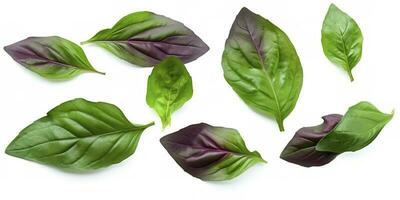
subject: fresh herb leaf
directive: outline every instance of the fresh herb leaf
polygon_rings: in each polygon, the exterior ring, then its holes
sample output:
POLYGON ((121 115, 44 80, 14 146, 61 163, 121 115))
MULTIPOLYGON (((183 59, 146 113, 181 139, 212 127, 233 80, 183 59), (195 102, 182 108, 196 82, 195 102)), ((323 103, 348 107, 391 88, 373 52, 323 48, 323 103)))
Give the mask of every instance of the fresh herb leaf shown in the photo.
POLYGON ((70 41, 57 36, 53 36, 49 37, 31 37, 8 46, 4 47, 4 49, 14 60, 28 69, 36 73, 45 78, 63 80, 72 78, 84 72, 93 72, 103 74, 105 73, 96 71, 91 65, 81 47, 70 41))
POLYGON ((13 156, 73 171, 81 171, 92 170, 118 163, 122 161, 134 153, 141 135, 144 130, 154 124, 141 125, 137 125, 130 123, 119 108, 111 104, 100 102, 92 102, 82 99, 75 99, 61 104, 48 112, 46 116, 36 121, 21 131, 17 137, 10 143, 6 150, 6 153, 13 156))
POLYGON ((115 24, 112 28, 103 30, 99 32, 92 38, 81 44, 90 43, 94 43, 114 54, 118 57, 127 61, 133 64, 145 67, 153 66, 158 63, 166 57, 171 56, 177 56, 185 63, 193 61, 208 51, 209 47, 192 31, 183 24, 161 15, 150 12, 143 11, 130 14, 124 17, 115 24))
POLYGON ((349 108, 349 109, 338 124, 332 131, 319 141, 316 147, 317 151, 323 151, 337 153, 341 153, 349 151, 355 151, 359 150, 363 148, 372 142, 378 135, 383 128, 393 117, 393 113, 387 114, 380 112, 376 107, 371 104, 367 102, 361 102, 357 104, 349 108))
POLYGON ((151 74, 148 79, 146 100, 147 104, 157 112, 161 119, 164 128, 171 124, 171 117, 172 113, 180 108, 186 102, 191 98, 193 94, 192 81, 191 77, 180 59, 176 57, 169 57, 162 61, 154 67, 151 74))
POLYGON ((303 78, 303 74, 301 64, 294 47, 285 33, 269 21, 244 7, 237 16, 233 24, 228 38, 226 42, 222 60, 222 64, 226 81, 230 84, 233 89, 242 99, 247 104, 252 108, 264 114, 274 117, 278 124, 280 131, 284 131, 283 121, 291 112, 295 106, 301 90, 303 78))
POLYGON ((320 125, 311 127, 304 127, 300 129, 296 132, 294 136, 289 142, 282 152, 280 156, 283 160, 300 165, 306 167, 317 166, 321 166, 327 164, 333 160, 339 154, 335 153, 318 151, 314 148, 320 140, 325 136, 338 124, 342 117, 341 115, 336 114, 332 114, 323 117, 324 122, 320 125))
POLYGON ((327 58, 332 62, 337 65, 341 66, 347 72, 352 82, 354 79, 351 71, 357 64, 361 60, 362 51, 363 37, 360 29, 356 22, 349 16, 333 4, 331 4, 327 14, 323 23, 322 32, 322 39, 321 39, 324 52, 327 58))
POLYGON ((197 178, 207 181, 219 181, 231 179, 238 176, 256 163, 265 162, 257 151, 251 152, 248 150, 242 138, 237 130, 229 128, 216 127, 203 123, 191 125, 176 132, 163 137, 160 141, 161 143, 176 162, 188 173, 197 178))

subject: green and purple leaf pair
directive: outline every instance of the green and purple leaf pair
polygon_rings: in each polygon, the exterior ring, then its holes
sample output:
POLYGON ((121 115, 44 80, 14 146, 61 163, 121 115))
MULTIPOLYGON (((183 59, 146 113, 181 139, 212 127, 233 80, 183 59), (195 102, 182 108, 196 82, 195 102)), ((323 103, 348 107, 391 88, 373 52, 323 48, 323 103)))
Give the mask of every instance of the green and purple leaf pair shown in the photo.
POLYGON ((229 128, 216 127, 203 123, 191 125, 176 132, 163 137, 160 141, 161 143, 172 157, 183 169, 185 171, 195 177, 207 181, 219 181, 232 179, 238 176, 256 163, 265 163, 260 154, 256 151, 251 152, 247 148, 242 138, 237 130, 229 128))
POLYGON ((8 46, 4 47, 5 50, 14 60, 28 69, 36 73, 45 78, 50 79, 61 80, 70 79, 84 72, 93 72, 103 74, 105 73, 96 71, 91 65, 81 47, 70 41, 57 36, 52 36, 50 37, 31 37, 8 46))
POLYGON ((229 36, 226 41, 225 48, 222 59, 222 63, 225 79, 246 104, 252 108, 268 116, 274 117, 278 124, 280 131, 284 131, 283 120, 291 113, 295 106, 302 87, 303 75, 301 64, 293 45, 285 33, 265 18, 252 12, 244 7, 237 16, 231 28, 229 36))
POLYGON ((349 108, 349 109, 343 117, 340 115, 334 114, 323 117, 324 123, 318 126, 312 127, 304 127, 297 131, 295 135, 282 152, 280 157, 285 160, 305 167, 318 166, 324 165, 332 161, 339 154, 350 151, 352 152, 360 150, 370 144, 378 135, 383 128, 393 117, 393 113, 389 114, 380 112, 375 106, 367 102, 361 102, 349 108))
POLYGON ((146 99, 147 104, 157 112, 161 119, 164 128, 171 124, 171 117, 172 113, 180 108, 186 102, 191 98, 193 94, 192 79, 181 60, 179 58, 172 56, 174 57, 168 57, 155 66, 152 71, 148 79, 146 99))
POLYGON ((41 118, 22 130, 19 134, 8 146, 6 150, 7 154, 17 157, 53 166, 59 168, 72 171, 83 171, 92 170, 109 166, 120 162, 127 158, 135 152, 138 142, 143 131, 155 123, 150 123, 146 125, 136 125, 132 123, 127 119, 119 108, 111 104, 102 102, 92 102, 82 99, 75 99, 70 101, 65 102, 49 111, 46 116, 41 118))
POLYGON ((327 58, 333 63, 343 68, 348 74, 351 81, 355 80, 354 79, 351 71, 357 64, 360 61, 362 54, 363 37, 360 29, 356 22, 348 15, 342 11, 337 7, 332 3, 325 18, 321 32, 322 34, 322 44, 323 50, 327 58))
POLYGON ((304 127, 298 130, 290 141, 284 149, 281 154, 281 158, 287 161, 303 166, 307 167, 316 166, 321 166, 326 164, 332 161, 338 154, 329 152, 321 152, 316 150, 315 148, 318 142, 324 137, 338 124, 342 117, 341 115, 336 114, 333 114, 322 117, 324 121, 321 125, 310 127, 304 127))
POLYGON ((93 37, 87 41, 81 43, 83 44, 90 43, 94 43, 105 49, 120 58, 138 66, 149 67, 156 65, 165 58, 169 56, 175 56, 179 58, 185 63, 193 61, 208 51, 209 47, 191 30, 181 23, 161 15, 150 12, 144 11, 142 12, 136 12, 128 15, 119 20, 112 28, 103 30, 99 32, 93 37))

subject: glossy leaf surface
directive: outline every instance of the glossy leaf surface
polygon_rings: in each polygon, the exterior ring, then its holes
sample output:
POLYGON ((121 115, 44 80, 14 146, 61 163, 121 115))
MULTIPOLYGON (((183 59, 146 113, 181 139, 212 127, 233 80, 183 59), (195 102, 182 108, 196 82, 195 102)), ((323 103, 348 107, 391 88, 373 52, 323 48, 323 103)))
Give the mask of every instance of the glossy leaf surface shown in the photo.
POLYGON ((17 157, 73 171, 80 171, 91 170, 109 166, 122 161, 134 153, 141 135, 144 130, 153 123, 146 125, 135 125, 128 121, 120 109, 111 104, 100 102, 92 102, 82 99, 75 99, 61 104, 48 112, 46 116, 36 121, 21 131, 17 137, 10 143, 6 150, 7 154, 17 157))
POLYGON ((361 102, 351 107, 350 107, 337 126, 326 136, 320 140, 316 147, 317 151, 325 151, 337 153, 342 153, 348 151, 355 151, 359 150, 363 148, 372 142, 378 135, 383 128, 392 118, 394 113, 388 114, 380 112, 375 106, 367 102, 361 102))
POLYGON ((237 130, 229 128, 216 127, 203 123, 191 125, 176 132, 163 137, 160 141, 165 148, 172 157, 185 171, 193 176, 206 181, 220 181, 235 178, 256 163, 265 162, 257 151, 251 152, 248 150, 243 140, 237 130))
POLYGON ((181 60, 176 57, 168 57, 160 63, 155 66, 151 74, 148 79, 146 100, 148 105, 156 111, 160 117, 164 128, 171 123, 171 117, 172 113, 178 109, 186 102, 192 97, 193 92, 192 83, 192 79, 181 60))
POLYGON ((45 78, 61 80, 72 78, 84 72, 94 72, 104 74, 95 70, 89 62, 81 47, 70 41, 57 36, 52 36, 50 37, 31 37, 8 46, 4 47, 5 50, 14 60, 28 69, 36 73, 45 78))
POLYGON ((289 142, 282 152, 280 157, 284 160, 293 163, 303 166, 307 167, 316 166, 321 166, 327 164, 333 160, 338 155, 337 153, 325 152, 317 151, 315 148, 318 142, 332 130, 339 122, 342 116, 337 114, 332 114, 323 117, 324 122, 320 125, 311 127, 304 127, 298 130, 295 134, 293 138, 289 142))
POLYGON ((275 118, 281 131, 284 131, 283 121, 291 112, 294 109, 302 87, 303 76, 301 64, 294 47, 285 33, 269 21, 244 7, 237 16, 231 28, 230 33, 225 45, 222 61, 225 79, 246 104, 257 111, 275 118))
POLYGON ((103 30, 99 32, 93 37, 84 43, 94 43, 114 54, 118 57, 136 65, 147 67, 153 66, 168 56, 177 56, 185 63, 193 61, 205 53, 209 50, 208 46, 192 31, 183 24, 167 17, 150 12, 143 11, 130 14, 124 17, 115 24, 112 28, 103 30))
POLYGON ((349 16, 333 4, 331 4, 327 14, 323 23, 322 32, 322 44, 324 52, 326 56, 330 61, 339 66, 343 68, 348 74, 352 82, 354 79, 351 71, 357 64, 360 61, 362 53, 363 38, 362 33, 359 27, 355 21, 349 16))

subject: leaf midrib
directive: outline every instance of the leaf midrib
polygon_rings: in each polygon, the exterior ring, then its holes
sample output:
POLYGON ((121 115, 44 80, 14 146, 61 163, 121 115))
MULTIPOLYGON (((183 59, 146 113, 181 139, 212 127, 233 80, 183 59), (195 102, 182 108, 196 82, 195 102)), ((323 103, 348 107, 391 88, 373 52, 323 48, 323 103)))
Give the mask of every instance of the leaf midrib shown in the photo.
MULTIPOLYGON (((52 60, 36 53, 33 49, 26 47, 24 47, 30 50, 33 54, 37 56, 38 59, 51 64, 60 65, 61 67, 68 68, 72 68, 85 71, 94 72, 98 72, 98 71, 88 68, 89 69, 83 68, 81 68, 77 66, 72 65, 67 63, 63 63, 59 61, 55 60, 52 60)), ((19 52, 28 56, 30 55, 28 54, 23 52, 19 52)), ((58 52, 53 50, 53 53, 57 53, 58 55, 58 52)), ((37 66, 28 65, 31 67, 35 67, 37 66)), ((91 66, 85 66, 88 67, 93 67, 91 66)))
MULTIPOLYGON (((170 114, 170 107, 172 103, 171 95, 172 91, 171 87, 170 89, 169 87, 167 98, 166 106, 165 111, 165 115, 166 115, 164 120, 166 120, 166 121, 162 123, 168 123, 168 119, 170 114)), ((167 126, 169 124, 163 124, 163 126, 167 126)))
MULTIPOLYGON (((121 43, 154 43, 165 44, 173 46, 187 47, 192 48, 194 48, 201 49, 205 47, 202 47, 191 45, 178 44, 170 43, 160 40, 151 40, 145 41, 147 40, 133 39, 128 39, 126 40, 100 40, 88 41, 94 43, 99 42, 108 43, 106 42, 121 43)), ((177 35, 175 36, 179 36, 181 35, 177 35)), ((171 37, 170 35, 169 37, 171 37)))
POLYGON ((90 138, 101 137, 110 135, 123 134, 127 134, 131 132, 131 131, 142 130, 143 130, 148 127, 148 125, 145 125, 141 126, 134 126, 129 128, 113 131, 106 133, 96 135, 92 135, 84 137, 79 137, 63 138, 52 140, 51 140, 36 144, 32 146, 22 148, 18 149, 9 149, 6 151, 22 151, 26 150, 42 145, 53 142, 60 141, 77 140, 81 140, 90 138))
MULTIPOLYGON (((249 33, 250 37, 251 40, 255 48, 256 49, 260 64, 261 64, 263 73, 264 73, 266 78, 267 78, 269 84, 272 89, 273 97, 274 97, 274 101, 277 107, 277 115, 279 116, 275 116, 277 121, 281 121, 283 120, 282 117, 281 109, 280 105, 278 101, 278 97, 274 87, 272 81, 267 72, 263 61, 263 57, 260 50, 257 46, 253 36, 251 32, 250 32, 246 23, 247 28, 245 30, 249 33)), ((275 31, 273 32, 277 35, 275 31)), ((239 23, 238 26, 240 27, 239 23)), ((278 36, 277 37, 278 39, 278 36)))
POLYGON ((348 26, 349 26, 348 22, 346 22, 346 27, 344 31, 339 30, 340 36, 340 38, 345 57, 346 66, 345 66, 348 71, 350 72, 351 70, 349 61, 348 54, 349 53, 347 47, 346 48, 346 43, 344 37, 346 36, 344 36, 346 31, 348 30, 348 26))
POLYGON ((252 157, 259 158, 258 156, 252 154, 252 152, 246 153, 242 152, 230 151, 223 149, 219 149, 206 147, 198 146, 192 146, 187 144, 176 142, 170 141, 166 141, 164 142, 169 143, 174 145, 178 145, 185 146, 189 147, 193 149, 198 149, 203 150, 205 149, 209 151, 222 152, 226 154, 232 154, 242 156, 252 157))

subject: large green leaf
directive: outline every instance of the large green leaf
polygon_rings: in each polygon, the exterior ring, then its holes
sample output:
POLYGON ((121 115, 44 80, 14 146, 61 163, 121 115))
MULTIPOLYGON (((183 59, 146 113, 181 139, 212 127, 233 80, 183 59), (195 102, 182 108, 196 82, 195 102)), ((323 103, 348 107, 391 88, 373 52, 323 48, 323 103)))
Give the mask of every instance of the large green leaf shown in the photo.
POLYGON ((100 102, 92 102, 82 99, 75 99, 61 104, 48 112, 46 116, 36 121, 21 131, 19 135, 10 143, 6 150, 7 154, 29 160, 54 166, 60 168, 76 171, 97 169, 118 163, 125 159, 134 153, 141 135, 144 130, 154 124, 140 125, 134 125, 127 119, 119 108, 111 104, 100 102))
POLYGON ((188 126, 176 132, 163 137, 160 141, 164 147, 172 157, 185 171, 193 176, 201 179, 205 181, 219 181, 232 179, 238 176, 257 163, 265 163, 260 154, 256 151, 251 152, 247 148, 244 141, 238 131, 234 129, 221 127, 216 127, 203 123, 188 126))
POLYGON ((340 66, 345 69, 349 76, 352 82, 354 79, 351 70, 354 68, 361 58, 362 52, 363 37, 360 29, 356 22, 349 16, 338 8, 332 3, 323 23, 322 31, 322 44, 324 52, 326 56, 329 60, 335 64, 340 66))
POLYGON ((193 91, 192 85, 192 81, 191 77, 180 59, 176 57, 168 57, 160 63, 154 67, 152 72, 148 79, 146 100, 148 105, 156 111, 160 117, 164 128, 171 123, 171 117, 172 113, 178 109, 186 102, 192 97, 193 91))
POLYGON ((350 107, 339 123, 334 129, 318 142, 316 149, 317 151, 321 151, 338 153, 342 153, 348 151, 355 151, 359 150, 363 148, 372 142, 378 135, 383 128, 392 118, 394 114, 386 114, 379 111, 376 107, 371 104, 367 102, 361 102, 351 107, 350 107))
POLYGON ((177 56, 185 63, 193 61, 208 51, 209 47, 191 30, 181 23, 161 15, 145 11, 132 13, 119 20, 112 28, 103 30, 99 32, 89 40, 82 43, 94 43, 114 54, 118 57, 127 61, 133 64, 145 67, 153 66, 158 63, 166 57, 171 56, 177 56))
POLYGON ((246 104, 258 111, 275 118, 282 132, 284 130, 283 123, 284 119, 291 113, 295 106, 302 87, 303 76, 301 64, 294 47, 285 33, 269 21, 244 7, 237 16, 233 24, 228 38, 225 45, 222 61, 225 79, 246 104))
POLYGON ((70 41, 57 36, 52 36, 50 37, 31 37, 8 46, 4 47, 5 50, 14 60, 28 69, 36 73, 45 78, 62 80, 72 78, 84 72, 94 72, 104 74, 95 70, 89 62, 81 47, 70 41))

